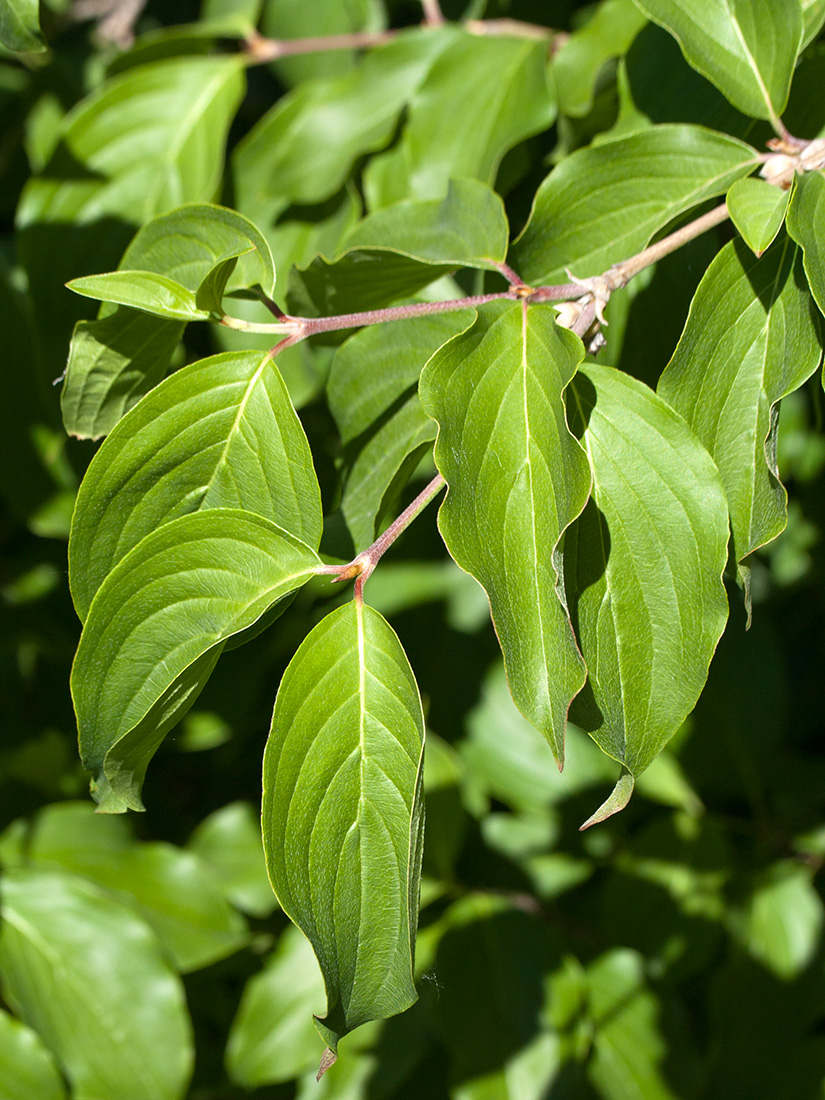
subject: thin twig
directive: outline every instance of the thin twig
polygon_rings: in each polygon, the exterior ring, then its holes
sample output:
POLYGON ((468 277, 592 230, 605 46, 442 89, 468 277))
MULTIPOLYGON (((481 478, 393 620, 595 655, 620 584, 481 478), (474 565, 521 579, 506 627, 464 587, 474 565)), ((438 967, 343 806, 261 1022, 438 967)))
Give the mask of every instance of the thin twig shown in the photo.
POLYGON ((428 26, 439 26, 444 24, 445 20, 444 16, 441 10, 439 0, 421 0, 425 21, 428 26))
POLYGON ((629 259, 614 265, 605 273, 604 277, 611 289, 617 289, 626 285, 629 280, 646 268, 727 219, 729 215, 727 204, 723 203, 672 233, 629 259))
POLYGON ((368 48, 385 44, 398 35, 399 31, 390 29, 379 31, 362 31, 336 35, 311 37, 292 39, 280 39, 266 38, 256 33, 248 37, 245 44, 246 53, 251 64, 267 63, 287 56, 335 50, 368 48))

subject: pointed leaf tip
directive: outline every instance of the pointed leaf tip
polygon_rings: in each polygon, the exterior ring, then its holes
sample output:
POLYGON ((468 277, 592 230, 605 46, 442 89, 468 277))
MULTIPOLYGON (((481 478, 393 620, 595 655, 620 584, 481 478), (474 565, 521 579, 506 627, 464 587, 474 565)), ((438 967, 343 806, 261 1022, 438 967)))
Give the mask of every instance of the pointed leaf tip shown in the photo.
POLYGON ((327 1071, 337 1060, 337 1054, 327 1047, 325 1049, 321 1059, 315 1081, 319 1081, 327 1071))
POLYGON ((627 805, 633 792, 635 784, 635 778, 624 766, 618 780, 611 794, 592 816, 585 821, 578 831, 584 831, 593 825, 601 823, 609 817, 623 810, 627 805))

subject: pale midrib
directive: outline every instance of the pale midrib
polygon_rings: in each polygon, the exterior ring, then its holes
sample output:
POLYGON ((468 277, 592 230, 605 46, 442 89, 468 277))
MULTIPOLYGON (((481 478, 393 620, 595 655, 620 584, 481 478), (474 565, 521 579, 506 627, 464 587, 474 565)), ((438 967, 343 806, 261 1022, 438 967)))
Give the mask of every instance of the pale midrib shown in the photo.
POLYGON ((255 389, 264 371, 270 360, 267 354, 248 382, 222 449, 216 462, 212 473, 203 488, 203 495, 199 508, 203 508, 205 499, 213 486, 219 470, 226 465, 231 445, 240 427, 248 404, 255 389))
POLYGON ((747 43, 738 20, 731 8, 729 0, 723 0, 726 9, 733 27, 749 65, 753 73, 762 96, 765 101, 771 119, 775 120, 777 116, 769 93, 765 85, 755 59, 747 43))

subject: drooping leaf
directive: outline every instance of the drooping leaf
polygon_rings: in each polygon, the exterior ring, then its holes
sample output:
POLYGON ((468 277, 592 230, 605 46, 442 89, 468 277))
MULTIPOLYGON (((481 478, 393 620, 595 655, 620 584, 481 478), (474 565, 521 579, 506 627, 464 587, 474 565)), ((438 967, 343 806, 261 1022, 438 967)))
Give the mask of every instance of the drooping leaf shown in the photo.
POLYGON ((10 50, 25 52, 40 52, 46 48, 40 28, 39 19, 39 0, 0 0, 0 42, 10 50))
POLYGON ((416 1000, 413 965, 423 827, 421 789, 424 725, 417 687, 402 647, 386 621, 369 607, 353 602, 328 615, 304 641, 286 671, 277 696, 264 761, 263 834, 270 880, 284 910, 310 939, 323 972, 327 993, 327 1015, 316 1024, 333 1055, 341 1037, 361 1024, 401 1012, 416 1000))
POLYGON ((198 307, 194 294, 182 285, 164 275, 143 271, 124 270, 75 279, 67 284, 68 289, 84 296, 101 301, 123 305, 169 319, 187 321, 209 319, 209 312, 198 307))
POLYGON ((602 750, 625 766, 609 810, 628 798, 633 781, 655 758, 693 707, 706 680, 708 667, 728 615, 722 576, 727 554, 727 511, 722 485, 712 460, 681 417, 643 384, 609 367, 591 365, 581 368, 570 394, 571 423, 581 435, 593 469, 594 489, 589 505, 564 540, 566 594, 588 673, 588 685, 573 705, 572 718, 596 740, 602 750))
POLYGON ((688 62, 717 86, 734 105, 746 114, 775 122, 786 106, 794 67, 803 36, 803 17, 800 3, 783 0, 636 0, 637 4, 649 17, 669 31, 677 39, 688 62))
POLYGON ((77 715, 81 756, 86 769, 96 774, 102 807, 113 812, 141 808, 139 793, 145 768, 171 724, 182 716, 182 708, 175 705, 182 690, 187 708, 203 685, 202 666, 209 671, 225 641, 253 626, 282 599, 308 581, 319 561, 311 548, 267 519, 237 509, 221 508, 181 516, 147 535, 108 574, 91 604, 72 671, 72 691, 77 715))
POLYGON ((180 1100, 185 1095, 193 1058, 191 1031, 182 984, 163 958, 154 935, 143 921, 91 883, 70 875, 21 869, 8 872, 2 882, 3 926, 0 935, 0 965, 4 997, 50 1047, 70 1079, 74 1096, 112 1100, 180 1100))
POLYGON ((27 841, 26 862, 45 870, 69 872, 89 879, 134 909, 155 932, 165 952, 178 970, 186 972, 202 968, 239 950, 249 939, 244 920, 224 899, 198 857, 166 842, 136 843, 125 819, 95 813, 91 803, 58 803, 45 808, 36 819, 27 841))
POLYGON ((646 21, 632 0, 607 0, 595 8, 591 17, 582 27, 575 30, 553 58, 552 67, 558 98, 560 113, 575 117, 585 116, 592 107, 595 87, 601 70, 607 62, 624 54, 646 21))
POLYGON ((780 399, 799 387, 815 371, 822 355, 815 314, 795 247, 784 234, 759 261, 742 242, 730 242, 715 258, 700 284, 681 339, 659 382, 658 393, 685 419, 712 456, 723 480, 731 521, 734 561, 742 563, 754 550, 772 540, 786 527, 788 498, 778 476, 776 445, 780 399))
POLYGON ((313 1012, 319 1010, 324 1002, 324 983, 310 942, 297 927, 290 926, 282 935, 264 970, 252 977, 244 989, 239 1008, 230 1030, 226 1053, 227 1071, 234 1082, 248 1089, 289 1080, 318 1066, 318 1035, 313 1023, 313 1012))
POLYGON ((726 200, 731 219, 745 241, 757 257, 761 256, 774 240, 783 223, 790 198, 790 191, 773 186, 762 180, 747 178, 735 182, 727 193, 726 200))
POLYGON ((357 67, 341 76, 308 82, 282 98, 238 145, 233 161, 238 206, 262 225, 293 202, 308 204, 323 202, 340 190, 357 156, 380 148, 390 140, 399 114, 438 55, 454 40, 454 32, 446 28, 437 32, 405 31, 387 45, 371 50, 357 67))
POLYGON ((407 122, 401 140, 390 152, 373 158, 365 173, 365 191, 370 211, 408 199, 432 199, 444 196, 449 180, 467 176, 492 185, 504 153, 523 140, 553 124, 556 104, 546 74, 547 42, 516 37, 461 34, 437 58, 410 103, 407 122))
POLYGON ((825 226, 825 178, 818 172, 809 172, 797 179, 787 216, 787 227, 789 235, 803 249, 804 269, 812 294, 821 312, 825 313, 825 257, 822 250, 823 230, 825 226))
POLYGON ((734 139, 693 126, 663 124, 575 152, 564 160, 543 182, 537 193, 528 225, 513 247, 511 264, 530 284, 566 282, 566 266, 578 277, 596 275, 647 246, 653 235, 680 214, 714 196, 724 194, 734 180, 749 173, 757 162, 754 150, 734 139))
POLYGON ((144 65, 113 79, 82 102, 66 118, 58 146, 42 174, 26 184, 17 216, 22 260, 28 273, 36 309, 51 318, 46 337, 48 352, 59 361, 63 358, 67 326, 77 318, 76 303, 62 287, 70 278, 113 269, 136 228, 157 214, 186 202, 212 199, 221 174, 227 130, 244 90, 243 61, 239 56, 174 58, 144 65))
POLYGON ((238 908, 254 916, 266 917, 278 906, 268 880, 262 844, 259 814, 247 802, 232 802, 213 812, 200 823, 191 836, 188 846, 210 870, 223 894, 238 908))
POLYGON ((227 353, 194 363, 171 376, 151 393, 118 424, 101 447, 90 466, 78 496, 69 549, 70 586, 79 616, 85 620, 92 598, 107 574, 142 538, 164 523, 199 509, 240 508, 265 517, 315 548, 319 544, 322 526, 320 496, 309 447, 279 373, 268 354, 257 352, 227 353))
POLYGON ((348 465, 341 507, 357 551, 366 548, 375 537, 382 517, 422 448, 435 438, 435 424, 421 409, 416 386, 424 364, 445 342, 468 326, 473 316, 468 310, 459 312, 418 318, 364 328, 338 348, 330 370, 327 392, 330 410, 338 426, 348 465))
POLYGON ((0 1095, 6 1100, 31 1100, 34 1096, 41 1100, 65 1100, 66 1096, 64 1082, 55 1065, 53 1057, 36 1032, 0 1009, 0 1095))
POLYGON ((439 514, 439 526, 451 555, 487 589, 514 699, 522 713, 546 736, 560 764, 564 754, 564 728, 570 701, 583 685, 585 673, 560 589, 558 549, 561 536, 585 505, 591 485, 585 454, 568 430, 562 395, 584 354, 579 340, 555 324, 553 311, 495 302, 480 309, 474 326, 442 348, 427 364, 420 387, 423 408, 440 424, 434 459, 450 489, 439 514))

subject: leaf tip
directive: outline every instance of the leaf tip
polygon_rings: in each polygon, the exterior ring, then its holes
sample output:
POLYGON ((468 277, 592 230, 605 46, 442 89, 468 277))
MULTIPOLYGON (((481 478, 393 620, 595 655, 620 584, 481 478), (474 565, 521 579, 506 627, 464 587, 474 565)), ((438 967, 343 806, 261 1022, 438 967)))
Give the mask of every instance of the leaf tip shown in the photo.
POLYGON ((601 823, 609 817, 623 810, 627 805, 633 792, 635 781, 634 777, 624 766, 614 789, 602 805, 580 826, 579 831, 584 831, 593 825, 601 823))
POLYGON ((320 1081, 322 1077, 327 1071, 337 1060, 337 1054, 328 1047, 325 1049, 321 1059, 316 1077, 316 1081, 320 1081))

